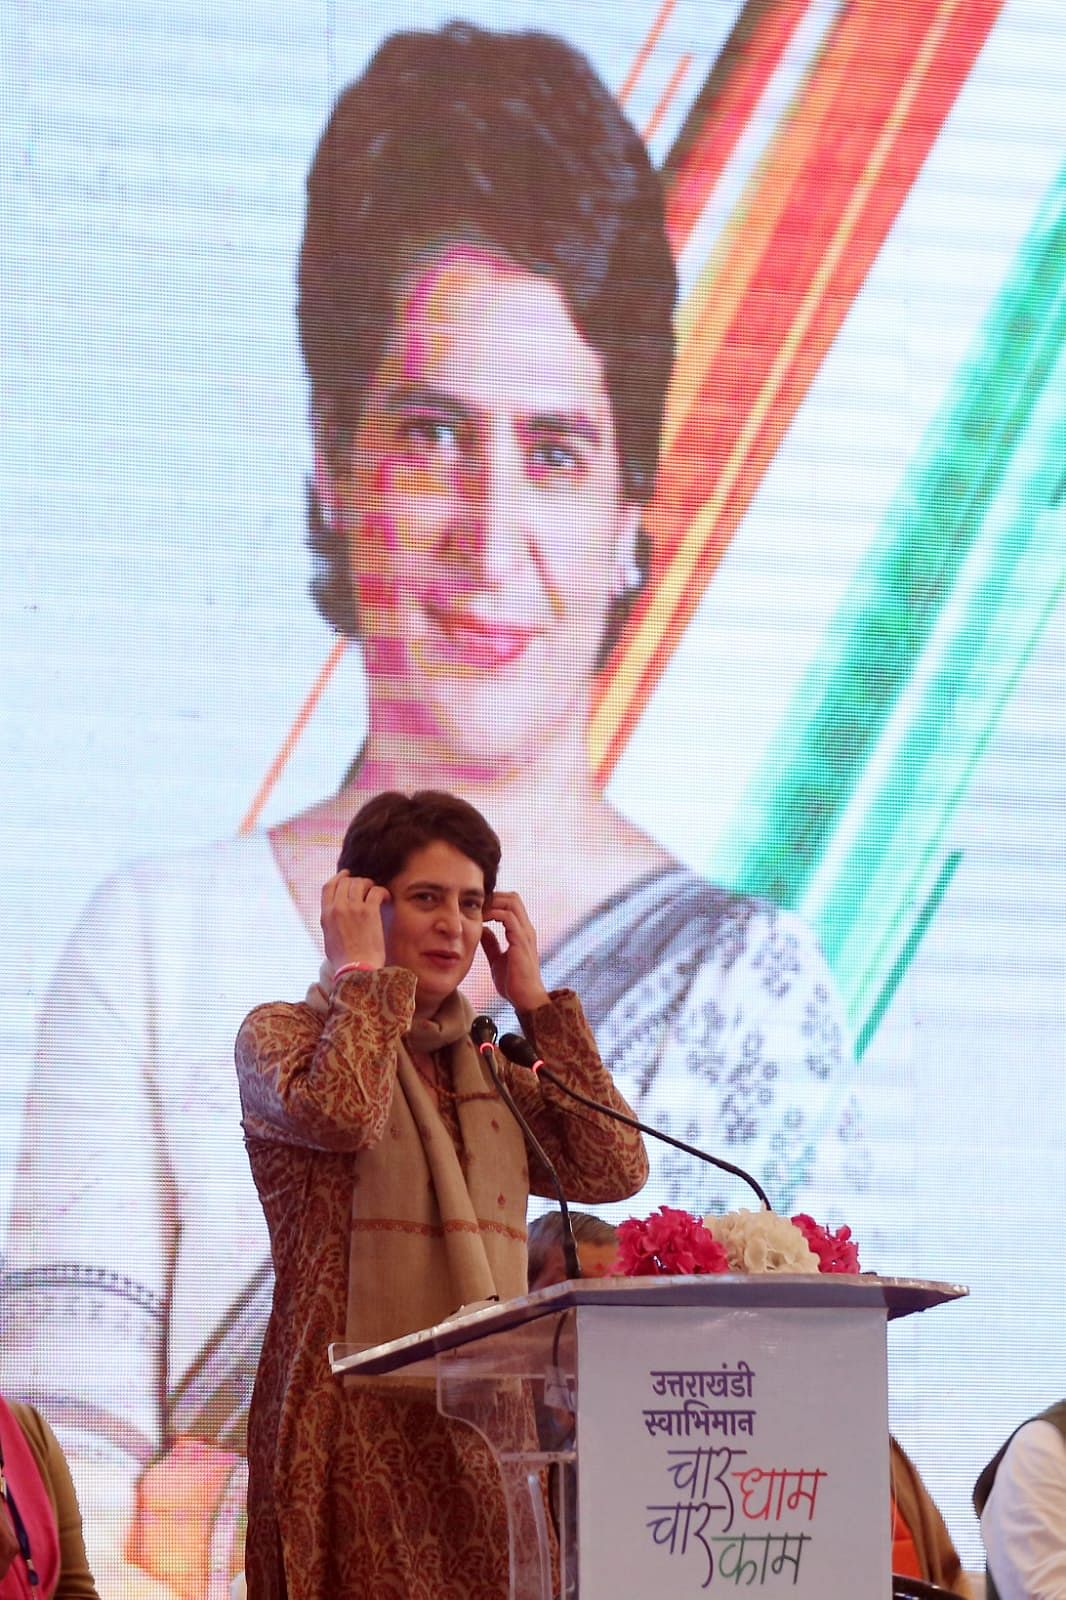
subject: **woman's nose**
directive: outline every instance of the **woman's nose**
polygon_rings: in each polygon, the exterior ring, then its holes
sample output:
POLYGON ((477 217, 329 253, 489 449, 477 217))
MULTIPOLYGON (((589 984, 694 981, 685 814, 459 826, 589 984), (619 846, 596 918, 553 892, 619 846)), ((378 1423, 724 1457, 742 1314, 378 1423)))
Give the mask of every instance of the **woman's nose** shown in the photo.
POLYGON ((469 476, 462 519, 454 531, 452 546, 465 562, 473 579, 490 587, 501 587, 513 570, 527 559, 529 554, 528 497, 530 487, 523 472, 520 454, 511 446, 495 445, 486 452, 484 459, 469 476))
POLYGON ((451 935, 461 931, 462 923, 461 911, 457 900, 453 902, 443 900, 438 903, 436 921, 438 929, 451 935))

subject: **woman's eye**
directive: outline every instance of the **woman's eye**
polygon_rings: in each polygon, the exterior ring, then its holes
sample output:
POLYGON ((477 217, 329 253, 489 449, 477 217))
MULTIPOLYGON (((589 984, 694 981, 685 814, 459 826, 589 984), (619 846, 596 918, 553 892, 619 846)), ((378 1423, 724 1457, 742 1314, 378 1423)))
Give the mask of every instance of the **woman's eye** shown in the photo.
POLYGON ((571 472, 581 467, 583 463, 577 451, 569 444, 561 440, 548 438, 535 441, 531 450, 531 459, 535 466, 556 471, 571 472))
POLYGON ((405 442, 421 448, 436 449, 457 447, 459 442, 457 425, 452 420, 431 415, 410 415, 401 419, 399 434, 405 442))

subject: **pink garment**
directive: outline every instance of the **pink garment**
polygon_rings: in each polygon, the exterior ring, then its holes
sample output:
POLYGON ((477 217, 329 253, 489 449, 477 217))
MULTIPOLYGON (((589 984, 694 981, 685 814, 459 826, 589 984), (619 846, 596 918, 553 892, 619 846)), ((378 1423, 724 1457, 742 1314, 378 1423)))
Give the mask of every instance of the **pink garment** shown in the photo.
POLYGON ((0 1581, 0 1600, 52 1600, 60 1574, 60 1555, 57 1525, 52 1503, 38 1464, 17 1420, 5 1402, 0 1398, 0 1443, 7 1496, 5 1508, 17 1530, 10 1502, 14 1500, 28 1539, 30 1556, 39 1578, 38 1586, 30 1586, 26 1562, 20 1553, 0 1581))

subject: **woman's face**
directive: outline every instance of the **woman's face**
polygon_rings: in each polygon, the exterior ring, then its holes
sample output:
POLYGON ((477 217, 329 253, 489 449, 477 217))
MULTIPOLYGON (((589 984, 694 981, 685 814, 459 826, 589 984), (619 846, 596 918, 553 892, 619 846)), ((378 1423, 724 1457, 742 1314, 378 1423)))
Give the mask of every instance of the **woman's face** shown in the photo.
POLYGON ((445 840, 435 840, 411 852, 400 872, 388 882, 390 899, 381 909, 387 964, 408 968, 416 977, 416 1009, 420 1014, 432 1016, 467 976, 480 943, 486 900, 483 869, 445 840))
POLYGON ((347 532, 376 731, 431 739, 468 765, 472 776, 532 758, 552 734, 584 723, 587 691, 611 598, 624 582, 640 511, 624 499, 611 408, 599 356, 580 334, 556 285, 467 244, 445 249, 408 281, 384 357, 369 386, 363 414, 337 476, 320 484, 347 532))

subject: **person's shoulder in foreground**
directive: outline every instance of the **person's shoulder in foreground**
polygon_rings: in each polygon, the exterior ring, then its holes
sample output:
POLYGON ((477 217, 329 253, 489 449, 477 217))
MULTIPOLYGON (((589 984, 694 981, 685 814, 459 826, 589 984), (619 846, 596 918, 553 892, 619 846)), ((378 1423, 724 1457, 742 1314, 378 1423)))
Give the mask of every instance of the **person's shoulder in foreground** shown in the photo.
MULTIPOLYGON (((24 1504, 29 1515, 34 1490, 43 1487, 51 1508, 59 1548, 53 1547, 52 1553, 57 1562, 55 1586, 47 1591, 53 1600, 100 1600, 86 1556, 80 1511, 71 1475, 61 1448, 49 1424, 33 1406, 12 1402, 1 1402, 21 1431, 39 1476, 39 1485, 26 1485, 24 1504)), ((22 1546, 21 1555, 29 1548, 31 1562, 28 1593, 34 1593, 38 1580, 32 1545, 27 1546, 16 1534, 15 1543, 22 1546)), ((8 1461, 6 1471, 14 1488, 18 1466, 8 1461)), ((5 1499, 0 1505, 0 1519, 7 1515, 10 1502, 5 1488, 5 1499)), ((4 1566, 3 1524, 0 1520, 0 1568, 4 1566)), ((6 1594, 2 1579, 11 1569, 10 1564, 0 1575, 0 1586, 6 1594)), ((15 1531, 14 1519, 9 1519, 9 1526, 15 1531)), ((22 1593, 17 1586, 11 1593, 22 1593)))

